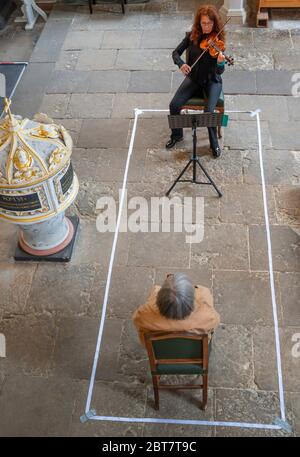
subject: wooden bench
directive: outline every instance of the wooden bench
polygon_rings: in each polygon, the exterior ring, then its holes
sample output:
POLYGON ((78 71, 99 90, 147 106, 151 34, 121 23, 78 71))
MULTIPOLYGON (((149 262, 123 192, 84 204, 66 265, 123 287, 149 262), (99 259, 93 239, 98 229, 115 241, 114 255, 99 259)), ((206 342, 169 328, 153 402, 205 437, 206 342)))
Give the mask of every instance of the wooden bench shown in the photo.
POLYGON ((267 8, 300 8, 300 0, 259 0, 258 10, 257 13, 256 26, 259 27, 267 27, 268 25, 268 21, 269 17, 267 8))

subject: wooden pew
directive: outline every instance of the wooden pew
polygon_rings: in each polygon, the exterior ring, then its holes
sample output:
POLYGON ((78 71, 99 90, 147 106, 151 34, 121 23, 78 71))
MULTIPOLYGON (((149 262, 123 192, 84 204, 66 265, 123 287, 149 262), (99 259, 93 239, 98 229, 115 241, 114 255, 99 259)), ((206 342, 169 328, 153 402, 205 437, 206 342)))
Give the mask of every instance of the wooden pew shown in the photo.
POLYGON ((267 27, 268 25, 268 17, 269 19, 267 7, 268 8, 300 8, 300 0, 259 0, 259 2, 257 14, 256 26, 259 27, 267 27))

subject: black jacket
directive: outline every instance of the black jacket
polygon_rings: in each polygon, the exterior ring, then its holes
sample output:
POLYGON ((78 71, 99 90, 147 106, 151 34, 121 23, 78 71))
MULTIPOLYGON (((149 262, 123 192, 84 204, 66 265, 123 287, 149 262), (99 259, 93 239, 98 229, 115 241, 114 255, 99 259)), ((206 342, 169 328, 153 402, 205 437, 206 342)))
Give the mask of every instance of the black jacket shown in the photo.
MULTIPOLYGON (((217 65, 217 58, 211 57, 208 50, 201 58, 192 70, 189 76, 193 81, 202 85, 211 82, 222 82, 221 74, 224 72, 225 66, 223 65, 217 65)), ((172 53, 172 57, 174 62, 179 68, 185 63, 180 57, 186 50, 187 63, 190 67, 192 65, 203 51, 198 44, 197 47, 190 39, 191 33, 187 33, 185 38, 181 42, 172 53)))

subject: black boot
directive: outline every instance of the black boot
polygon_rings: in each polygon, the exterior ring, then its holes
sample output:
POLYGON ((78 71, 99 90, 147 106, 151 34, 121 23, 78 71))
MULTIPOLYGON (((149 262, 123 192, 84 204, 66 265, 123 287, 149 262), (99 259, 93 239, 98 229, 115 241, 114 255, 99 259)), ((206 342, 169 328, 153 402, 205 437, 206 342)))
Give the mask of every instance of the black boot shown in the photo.
POLYGON ((166 144, 166 149, 170 149, 174 147, 176 143, 181 141, 183 140, 183 136, 179 137, 175 138, 177 137, 173 138, 172 135, 169 140, 166 144))
POLYGON ((209 127, 208 130, 209 136, 210 146, 212 150, 213 156, 216 158, 220 157, 220 156, 222 152, 220 147, 218 143, 217 134, 217 128, 215 127, 209 127))
POLYGON ((222 151, 220 147, 218 145, 217 147, 213 147, 211 148, 212 150, 213 156, 216 158, 220 157, 222 153, 222 151))

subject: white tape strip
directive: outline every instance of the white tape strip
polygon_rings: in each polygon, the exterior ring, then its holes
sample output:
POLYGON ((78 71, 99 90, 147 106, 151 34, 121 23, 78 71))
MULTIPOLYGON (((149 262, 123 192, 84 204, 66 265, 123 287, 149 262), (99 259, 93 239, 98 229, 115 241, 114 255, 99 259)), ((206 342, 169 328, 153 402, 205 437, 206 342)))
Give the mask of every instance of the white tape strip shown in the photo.
POLYGON ((273 314, 275 335, 275 341, 277 365, 279 391, 281 415, 281 419, 284 421, 286 420, 285 413, 285 407, 283 387, 282 370, 280 343, 276 300, 273 268, 271 239, 269 221, 265 181, 262 151, 261 126, 260 123, 260 110, 257 110, 252 114, 256 116, 257 123, 258 143, 259 160, 260 164, 262 187, 264 211, 266 229, 267 239, 268 261, 269 265, 271 293, 273 314))
POLYGON ((103 334, 103 330, 106 313, 107 303, 111 280, 112 270, 115 254, 116 247, 119 231, 126 187, 129 165, 132 152, 137 124, 138 116, 143 111, 136 109, 134 122, 128 153, 122 186, 122 190, 118 214, 117 222, 114 235, 113 243, 109 265, 106 285, 100 324, 97 341, 95 354, 89 388, 85 411, 86 415, 90 410, 91 401, 95 379, 96 370, 99 356, 100 352, 100 347, 102 339, 103 334))
POLYGON ((122 422, 145 423, 159 423, 174 424, 193 425, 197 425, 216 426, 245 428, 266 429, 270 429, 279 430, 282 428, 280 426, 272 424, 249 423, 231 422, 214 421, 186 420, 175 419, 145 418, 129 418, 125 417, 103 416, 93 416, 90 420, 101 421, 115 421, 122 422))
MULTIPOLYGON (((89 387, 85 411, 86 416, 91 420, 125 422, 154 423, 158 423, 217 426, 279 430, 284 428, 278 425, 241 422, 228 422, 206 421, 145 418, 134 418, 103 416, 95 416, 89 417, 90 408, 95 379, 96 370, 99 356, 105 318, 113 265, 123 206, 130 160, 132 153, 137 124, 138 116, 144 112, 169 112, 169 110, 163 110, 137 109, 136 107, 134 122, 125 169, 117 222, 113 243, 108 272, 103 305, 101 319, 91 377, 89 387)), ((270 271, 270 283, 276 342, 276 352, 278 372, 279 394, 280 398, 281 420, 285 422, 285 408, 283 388, 278 323, 273 270, 271 242, 267 204, 266 191, 262 154, 262 148, 260 118, 259 115, 260 109, 253 111, 227 111, 227 113, 248 113, 252 117, 256 116, 257 120, 258 142, 259 157, 261 173, 263 195, 264 211, 266 225, 269 267, 270 271)))

